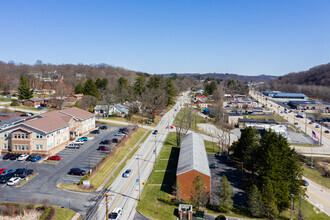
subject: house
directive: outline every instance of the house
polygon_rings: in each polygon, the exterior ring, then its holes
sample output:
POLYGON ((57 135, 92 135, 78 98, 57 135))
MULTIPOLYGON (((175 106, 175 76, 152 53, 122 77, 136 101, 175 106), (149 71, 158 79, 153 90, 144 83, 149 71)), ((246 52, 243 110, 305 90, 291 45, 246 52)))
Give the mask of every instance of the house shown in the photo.
POLYGON ((114 104, 116 105, 97 105, 94 109, 94 113, 97 115, 101 115, 102 117, 115 116, 120 117, 124 117, 128 114, 129 110, 123 105, 119 104, 114 104))
POLYGON ((73 103, 81 99, 83 99, 81 98, 85 95, 81 94, 73 94, 75 95, 71 95, 64 99, 64 102, 69 102, 73 103))
POLYGON ((212 104, 208 103, 205 103, 202 102, 198 103, 198 107, 202 109, 207 108, 208 108, 208 106, 212 104))
POLYGON ((289 101, 288 105, 292 108, 294 109, 305 110, 330 110, 330 103, 318 101, 289 101))
POLYGON ((180 187, 182 193, 180 199, 189 200, 191 199, 191 192, 193 188, 193 182, 195 178, 199 175, 204 179, 205 184, 204 188, 206 193, 210 193, 211 189, 211 176, 208 159, 205 148, 203 137, 196 133, 192 132, 182 137, 176 175, 177 183, 180 187))
POLYGON ((6 153, 37 154, 47 155, 52 149, 66 145, 69 141, 74 139, 79 136, 83 135, 95 128, 95 115, 78 108, 75 107, 57 111, 53 111, 38 115, 39 116, 32 117, 26 120, 22 120, 18 123, 16 123, 11 126, 0 131, 0 148, 4 154, 6 153))
POLYGON ((238 124, 238 120, 241 119, 245 118, 244 117, 243 115, 236 113, 229 113, 225 114, 225 119, 226 123, 228 123, 232 125, 236 125, 238 124))
POLYGON ((44 104, 45 103, 45 99, 41 98, 35 98, 33 99, 29 99, 24 101, 23 104, 23 105, 28 106, 30 106, 36 108, 44 104))

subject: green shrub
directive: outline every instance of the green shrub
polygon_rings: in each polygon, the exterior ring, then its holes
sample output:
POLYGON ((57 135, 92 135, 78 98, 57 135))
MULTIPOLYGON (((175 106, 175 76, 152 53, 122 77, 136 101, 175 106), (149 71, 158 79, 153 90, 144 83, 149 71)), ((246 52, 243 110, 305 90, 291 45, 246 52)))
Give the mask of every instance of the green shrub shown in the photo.
POLYGON ((40 219, 41 220, 45 220, 46 216, 47 217, 51 210, 51 208, 47 208, 46 210, 40 219))
POLYGON ((18 101, 14 100, 15 101, 12 101, 10 105, 13 106, 19 106, 20 105, 18 101))
POLYGON ((90 174, 91 173, 88 173, 83 177, 82 178, 78 183, 78 185, 80 185, 84 182, 83 181, 87 179, 90 174))

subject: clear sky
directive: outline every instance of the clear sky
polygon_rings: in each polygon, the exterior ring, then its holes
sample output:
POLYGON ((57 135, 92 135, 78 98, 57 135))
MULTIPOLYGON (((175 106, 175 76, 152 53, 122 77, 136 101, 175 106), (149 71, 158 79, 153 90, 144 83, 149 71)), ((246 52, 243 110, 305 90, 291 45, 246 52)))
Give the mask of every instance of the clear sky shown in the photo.
POLYGON ((73 63, 94 64, 103 63, 149 73, 207 73, 212 72, 251 75, 265 74, 282 75, 291 72, 305 70, 314 66, 330 62, 330 0, 183 0, 113 0, 96 1, 86 0, 34 0, 12 1, 1 1, 0 12, 0 60, 7 62, 12 59, 16 63, 24 63, 33 64, 39 59, 46 63, 60 64, 73 63))

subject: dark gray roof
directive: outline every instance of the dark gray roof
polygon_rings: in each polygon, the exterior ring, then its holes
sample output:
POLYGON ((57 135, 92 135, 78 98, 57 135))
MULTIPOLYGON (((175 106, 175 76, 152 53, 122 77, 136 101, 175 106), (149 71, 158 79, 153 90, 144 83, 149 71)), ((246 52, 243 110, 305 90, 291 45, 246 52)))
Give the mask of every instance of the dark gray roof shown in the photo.
POLYGON ((277 98, 305 98, 306 96, 304 94, 300 93, 277 93, 272 97, 277 98))
POLYGON ((211 176, 210 172, 208 159, 205 148, 204 141, 201 135, 192 132, 188 134, 187 134, 182 138, 180 147, 180 151, 177 169, 177 175, 193 170, 195 170, 208 176, 211 176))

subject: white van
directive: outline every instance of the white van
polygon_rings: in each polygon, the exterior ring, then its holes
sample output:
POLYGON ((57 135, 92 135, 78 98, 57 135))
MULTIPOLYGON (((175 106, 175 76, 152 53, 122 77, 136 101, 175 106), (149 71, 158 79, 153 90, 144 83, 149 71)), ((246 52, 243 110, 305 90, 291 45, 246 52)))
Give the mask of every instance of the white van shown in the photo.
POLYGON ((80 148, 80 144, 70 143, 72 144, 67 145, 66 149, 67 148, 71 148, 78 149, 80 148))

